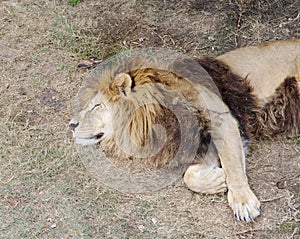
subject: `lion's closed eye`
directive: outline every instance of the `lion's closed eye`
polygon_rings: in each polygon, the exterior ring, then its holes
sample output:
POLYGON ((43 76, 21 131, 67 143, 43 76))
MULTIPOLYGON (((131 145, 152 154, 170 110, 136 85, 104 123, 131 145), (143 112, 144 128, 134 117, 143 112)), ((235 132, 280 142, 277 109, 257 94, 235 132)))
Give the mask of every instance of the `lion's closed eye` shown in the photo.
POLYGON ((92 111, 96 109, 103 108, 103 105, 101 104, 96 104, 92 107, 91 111, 92 111))

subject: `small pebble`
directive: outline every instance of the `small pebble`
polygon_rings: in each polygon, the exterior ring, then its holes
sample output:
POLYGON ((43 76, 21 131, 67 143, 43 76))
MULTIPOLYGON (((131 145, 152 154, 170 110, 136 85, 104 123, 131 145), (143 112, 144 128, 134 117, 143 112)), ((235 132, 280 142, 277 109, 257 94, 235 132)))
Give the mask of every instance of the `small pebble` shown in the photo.
POLYGON ((155 224, 157 223, 157 219, 156 218, 152 218, 152 223, 155 224))
POLYGON ((141 225, 139 225, 137 226, 141 233, 142 231, 142 234, 145 230, 145 226, 141 225))
POLYGON ((145 41, 145 38, 141 38, 143 37, 139 38, 139 42, 141 43, 145 41))
POLYGON ((284 189, 288 187, 288 185, 287 181, 279 181, 279 183, 278 181, 276 185, 278 189, 284 189))

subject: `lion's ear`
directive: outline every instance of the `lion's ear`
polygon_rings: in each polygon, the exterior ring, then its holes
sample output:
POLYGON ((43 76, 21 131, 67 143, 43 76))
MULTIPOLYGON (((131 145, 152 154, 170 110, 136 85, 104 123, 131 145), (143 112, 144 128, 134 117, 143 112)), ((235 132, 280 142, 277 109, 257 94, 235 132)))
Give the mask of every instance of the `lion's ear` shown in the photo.
POLYGON ((126 96, 130 93, 132 85, 132 81, 131 76, 125 73, 121 73, 116 76, 113 83, 119 90, 120 94, 124 94, 122 95, 126 96))

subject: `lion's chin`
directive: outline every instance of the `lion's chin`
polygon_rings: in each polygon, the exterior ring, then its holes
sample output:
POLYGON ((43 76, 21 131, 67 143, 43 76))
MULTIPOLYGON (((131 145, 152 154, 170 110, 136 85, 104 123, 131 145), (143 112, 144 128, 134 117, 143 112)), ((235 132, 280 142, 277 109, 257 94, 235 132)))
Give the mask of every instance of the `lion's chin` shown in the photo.
POLYGON ((75 139, 75 143, 79 145, 94 145, 100 143, 102 136, 103 138, 104 133, 99 133, 92 137, 88 138, 76 137, 76 136, 74 133, 73 135, 75 139))
POLYGON ((75 138, 75 143, 79 145, 83 145, 85 146, 90 145, 94 145, 99 143, 100 141, 99 139, 95 138, 75 138))

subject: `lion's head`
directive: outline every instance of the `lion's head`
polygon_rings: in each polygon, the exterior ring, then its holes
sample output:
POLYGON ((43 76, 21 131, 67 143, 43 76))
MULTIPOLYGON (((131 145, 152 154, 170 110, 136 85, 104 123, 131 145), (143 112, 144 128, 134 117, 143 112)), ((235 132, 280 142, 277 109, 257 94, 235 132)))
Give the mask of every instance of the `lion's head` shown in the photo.
POLYGON ((156 101, 144 94, 146 89, 141 88, 137 91, 135 86, 133 91, 133 81, 131 75, 124 73, 114 75, 107 75, 110 79, 99 79, 98 85, 94 82, 82 87, 77 97, 76 108, 75 115, 69 124, 73 132, 76 143, 85 145, 96 144, 102 141, 109 141, 113 139, 119 131, 127 126, 130 131, 130 136, 134 139, 137 144, 143 145, 146 138, 149 137, 149 130, 153 121, 153 115, 159 113, 158 106, 153 105, 156 101))
POLYGON ((145 158, 149 158, 155 162, 156 166, 161 166, 172 160, 181 144, 185 144, 185 147, 195 154, 200 144, 203 148, 203 141, 209 140, 209 135, 208 131, 209 125, 208 121, 204 115, 191 102, 193 98, 197 98, 197 92, 188 82, 171 72, 150 68, 140 68, 124 73, 101 72, 101 77, 96 80, 88 81, 86 85, 82 86, 76 100, 76 108, 74 116, 69 125, 72 130, 76 143, 85 145, 96 144, 100 143, 103 149, 108 152, 118 156, 145 158), (199 144, 199 133, 203 136, 199 144))

